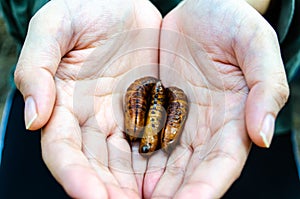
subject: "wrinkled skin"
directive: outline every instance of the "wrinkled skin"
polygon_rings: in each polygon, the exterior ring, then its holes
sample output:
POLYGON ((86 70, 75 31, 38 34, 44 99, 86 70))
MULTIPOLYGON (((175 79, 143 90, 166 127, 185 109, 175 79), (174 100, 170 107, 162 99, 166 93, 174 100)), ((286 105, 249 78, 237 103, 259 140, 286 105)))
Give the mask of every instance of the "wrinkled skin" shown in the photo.
MULTIPOLYGON (((16 69, 15 80, 25 99, 34 98, 37 117, 28 128, 32 130, 43 127, 41 144, 44 160, 50 171, 71 197, 78 198, 137 198, 142 197, 165 198, 217 198, 223 195, 240 173, 250 150, 251 140, 257 145, 266 147, 260 134, 265 115, 270 115, 274 118, 287 99, 288 91, 284 70, 275 33, 263 18, 251 7, 243 1, 229 0, 198 1, 190 0, 180 5, 172 11, 162 20, 160 15, 150 2, 141 0, 111 1, 70 1, 54 0, 43 7, 31 21, 28 34, 16 69), (135 146, 132 153, 122 131, 123 117, 113 113, 121 113, 122 105, 113 103, 122 101, 121 95, 113 95, 114 89, 125 76, 124 90, 133 81, 143 76, 158 76, 158 60, 160 60, 160 78, 166 87, 178 84, 169 73, 171 69, 180 73, 182 81, 189 86, 190 110, 180 144, 168 158, 164 152, 155 153, 148 161, 140 156, 135 146), (146 63, 152 65, 128 78, 126 73, 146 63), (151 47, 147 49, 127 52, 141 47, 151 47)), ((25 104, 25 123, 31 120, 32 106, 25 104)), ((273 128, 271 124, 267 133, 269 141, 273 134, 273 128)))
MULTIPOLYGON (((182 75, 183 81, 188 82, 195 96, 191 102, 189 115, 180 144, 169 158, 162 153, 152 157, 149 161, 144 185, 145 195, 149 197, 160 198, 220 198, 240 174, 249 152, 251 144, 250 139, 259 146, 267 147, 260 134, 264 118, 268 115, 275 117, 288 98, 288 87, 275 33, 265 20, 254 9, 244 2, 240 1, 224 1, 220 0, 208 1, 198 1, 189 1, 179 6, 164 18, 162 26, 160 53, 160 78, 171 84, 175 81, 170 72, 169 66, 182 75)), ((268 138, 273 136, 273 122, 266 133, 268 138)))
MULTIPOLYGON (((128 85, 133 80, 145 75, 157 76, 159 29, 161 22, 161 15, 150 2, 129 0, 125 2, 115 1, 64 1, 54 0, 45 5, 34 17, 30 23, 29 32, 20 57, 15 75, 16 83, 26 99, 30 96, 34 98, 37 109, 38 116, 29 129, 36 129, 45 125, 42 131, 42 146, 43 158, 50 171, 71 197, 78 198, 125 198, 140 198, 138 187, 132 169, 130 147, 122 132, 122 127, 116 123, 113 107, 123 108, 120 104, 113 104, 113 89, 127 72, 139 66, 146 64, 153 65, 124 82, 128 85), (153 47, 149 50, 143 50, 131 51, 143 47, 153 47), (153 29, 149 30, 151 34, 143 29, 153 29)), ((117 101, 122 101, 120 95, 116 95, 117 101)))

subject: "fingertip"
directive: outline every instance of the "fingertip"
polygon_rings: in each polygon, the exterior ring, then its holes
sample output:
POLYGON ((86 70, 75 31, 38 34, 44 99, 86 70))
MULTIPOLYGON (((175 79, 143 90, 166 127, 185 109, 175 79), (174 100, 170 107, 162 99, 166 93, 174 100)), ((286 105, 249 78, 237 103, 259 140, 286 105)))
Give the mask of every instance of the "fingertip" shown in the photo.
POLYGON ((37 112, 36 105, 35 101, 32 96, 28 96, 25 100, 24 117, 26 128, 27 130, 30 129, 33 123, 36 119, 38 116, 37 112))
POLYGON ((26 77, 28 75, 24 73, 24 76, 27 78, 22 80, 23 82, 19 84, 19 89, 22 94, 24 98, 25 103, 24 112, 24 118, 25 126, 27 130, 36 130, 42 128, 48 121, 51 115, 56 97, 56 91, 54 81, 52 76, 48 74, 39 73, 36 71, 37 78, 36 78, 26 77))
POLYGON ((246 124, 248 133, 250 138, 256 145, 260 147, 269 148, 271 144, 272 138, 274 134, 275 128, 275 121, 277 115, 284 103, 282 102, 278 103, 278 100, 273 96, 277 96, 272 93, 272 89, 266 89, 262 86, 254 86, 250 91, 246 104, 246 124))
POLYGON ((274 134, 275 122, 275 116, 269 113, 267 113, 263 119, 259 129, 258 132, 253 133, 249 133, 249 135, 251 139, 257 146, 265 148, 269 148, 271 144, 272 139, 274 134))
POLYGON ((273 116, 273 115, 269 113, 264 117, 262 125, 260 132, 260 136, 262 141, 264 145, 264 147, 269 148, 271 143, 272 138, 274 133, 275 120, 275 116, 273 116))

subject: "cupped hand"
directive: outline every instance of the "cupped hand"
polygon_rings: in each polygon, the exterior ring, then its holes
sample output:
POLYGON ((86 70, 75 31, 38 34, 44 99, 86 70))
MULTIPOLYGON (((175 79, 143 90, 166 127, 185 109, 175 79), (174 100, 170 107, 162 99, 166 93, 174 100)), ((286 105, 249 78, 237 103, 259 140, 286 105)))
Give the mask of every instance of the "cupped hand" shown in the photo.
POLYGON ((30 22, 29 30, 17 66, 15 74, 15 82, 25 98, 25 118, 26 128, 33 130, 43 127, 41 139, 43 158, 50 171, 71 197, 78 198, 128 198, 140 197, 140 191, 133 172, 130 149, 122 131, 123 118, 116 116, 117 110, 122 110, 122 98, 120 94, 130 82, 141 76, 149 75, 158 76, 158 56, 159 30, 161 19, 159 12, 146 0, 83 1, 79 0, 71 1, 53 0, 40 9, 30 22), (126 76, 131 69, 137 69, 138 72, 126 76), (145 69, 138 69, 143 65, 145 69))
POLYGON ((220 198, 240 174, 249 152, 252 141, 260 147, 269 147, 273 135, 275 118, 287 99, 289 91, 276 35, 274 31, 261 15, 244 1, 232 0, 227 1, 219 0, 208 1, 198 0, 190 0, 184 2, 168 14, 163 20, 160 44, 160 77, 166 86, 174 85, 183 88, 187 93, 190 100, 190 111, 180 143, 169 157, 161 151, 150 158, 148 164, 144 182, 144 194, 146 198, 208 198, 220 198))

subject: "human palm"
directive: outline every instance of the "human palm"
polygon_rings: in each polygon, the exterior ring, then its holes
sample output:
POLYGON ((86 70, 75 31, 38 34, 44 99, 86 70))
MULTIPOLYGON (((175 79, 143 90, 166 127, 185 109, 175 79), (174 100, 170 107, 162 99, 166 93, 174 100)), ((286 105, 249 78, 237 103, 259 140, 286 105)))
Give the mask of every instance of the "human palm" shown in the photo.
MULTIPOLYGON (((158 56, 159 28, 161 21, 161 16, 148 1, 58 1, 50 1, 36 14, 31 22, 28 35, 21 54, 15 76, 18 87, 22 91, 26 100, 30 96, 34 98, 37 109, 37 117, 28 128, 33 129, 39 128, 46 123, 42 131, 42 146, 43 158, 50 171, 71 197, 80 198, 103 198, 107 197, 118 198, 124 197, 135 198, 140 197, 137 183, 132 170, 130 147, 122 132, 122 117, 116 116, 116 110, 122 109, 122 99, 121 95, 127 85, 136 78, 147 75, 157 76, 158 66, 158 56), (27 90, 27 85, 35 85, 31 90, 27 90), (34 79, 26 76, 37 76, 34 79), (135 70, 139 72, 127 74, 135 70), (120 88, 120 80, 123 84, 120 88)), ((31 119, 25 115, 26 124, 31 119)))
POLYGON ((161 153, 152 156, 149 160, 144 182, 144 193, 147 198, 175 198, 220 198, 239 175, 246 160, 251 145, 250 138, 259 146, 268 147, 273 131, 274 119, 269 119, 265 122, 265 118, 275 117, 286 100, 288 89, 276 37, 270 25, 251 7, 243 1, 216 1, 186 1, 171 12, 163 19, 160 47, 160 77, 166 86, 174 85, 185 89, 190 100, 190 111, 181 140, 180 144, 169 157, 161 153))

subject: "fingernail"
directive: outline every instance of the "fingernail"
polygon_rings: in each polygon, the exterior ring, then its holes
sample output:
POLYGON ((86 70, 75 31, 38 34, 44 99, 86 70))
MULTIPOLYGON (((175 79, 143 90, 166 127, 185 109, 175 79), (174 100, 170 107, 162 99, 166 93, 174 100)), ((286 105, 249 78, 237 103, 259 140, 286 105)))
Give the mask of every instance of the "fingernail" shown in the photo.
POLYGON ((269 148, 270 146, 271 141, 273 136, 275 120, 274 116, 270 114, 267 114, 264 119, 262 127, 260 132, 260 136, 261 136, 263 141, 266 148, 269 148))
POLYGON ((35 101, 34 101, 33 97, 30 96, 26 98, 25 103, 25 121, 26 129, 29 129, 37 117, 37 113, 35 101))

